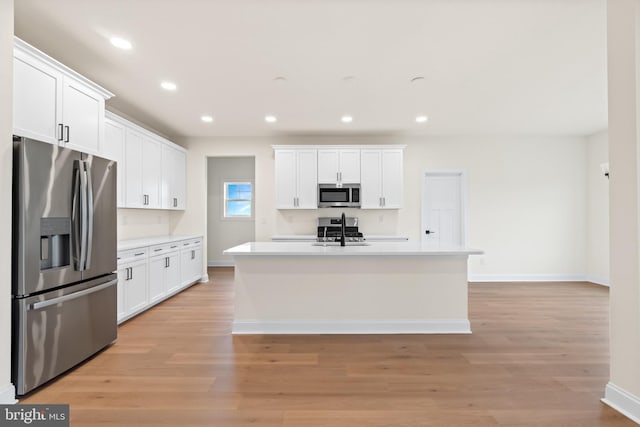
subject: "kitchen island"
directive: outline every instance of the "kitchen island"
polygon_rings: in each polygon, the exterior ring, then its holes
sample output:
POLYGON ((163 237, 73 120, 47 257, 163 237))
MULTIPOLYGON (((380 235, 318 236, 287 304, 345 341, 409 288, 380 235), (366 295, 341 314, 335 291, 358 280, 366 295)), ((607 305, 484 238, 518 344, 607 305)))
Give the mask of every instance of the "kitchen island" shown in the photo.
POLYGON ((340 333, 385 334, 408 333, 469 333, 467 265, 468 256, 483 252, 466 248, 436 249, 413 242, 377 242, 366 245, 345 246, 333 245, 322 246, 308 242, 250 242, 228 249, 224 253, 233 256, 235 265, 235 288, 233 334, 335 334, 340 333))

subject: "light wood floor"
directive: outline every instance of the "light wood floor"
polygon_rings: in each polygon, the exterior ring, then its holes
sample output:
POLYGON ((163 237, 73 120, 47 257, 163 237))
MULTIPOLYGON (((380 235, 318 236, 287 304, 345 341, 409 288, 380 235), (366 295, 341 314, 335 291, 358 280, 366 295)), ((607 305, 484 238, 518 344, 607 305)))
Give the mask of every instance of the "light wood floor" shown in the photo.
POLYGON ((195 286, 121 326, 117 343, 70 373, 21 401, 25 403, 70 403, 71 426, 282 426, 291 427, 324 426, 459 426, 463 425, 630 426, 636 425, 600 402, 608 376, 608 288, 585 283, 507 284, 471 284, 470 289, 470 313, 473 335, 231 336, 233 270, 229 269, 210 269, 211 282, 195 286))

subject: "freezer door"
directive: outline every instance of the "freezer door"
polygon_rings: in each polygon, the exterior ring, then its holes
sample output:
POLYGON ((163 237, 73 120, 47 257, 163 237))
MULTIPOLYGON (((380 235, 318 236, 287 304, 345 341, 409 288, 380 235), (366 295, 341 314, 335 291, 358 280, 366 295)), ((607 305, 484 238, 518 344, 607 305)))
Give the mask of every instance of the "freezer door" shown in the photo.
POLYGON ((82 277, 86 279, 113 272, 117 270, 117 213, 116 209, 117 191, 116 177, 117 165, 115 161, 109 160, 96 156, 83 154, 83 161, 88 170, 87 181, 87 199, 88 209, 86 221, 87 234, 82 277))
POLYGON ((116 302, 117 298, 117 276, 113 274, 101 278, 29 298, 13 299, 14 324, 12 362, 12 378, 17 390, 17 395, 23 395, 74 366, 113 342, 117 336, 116 302))
POLYGON ((13 285, 12 294, 17 295, 26 295, 47 290, 55 287, 80 281, 82 275, 74 266, 73 240, 78 237, 74 234, 72 220, 72 206, 74 179, 74 166, 82 159, 79 152, 49 144, 23 138, 14 138, 13 227, 12 245, 13 263, 13 285))

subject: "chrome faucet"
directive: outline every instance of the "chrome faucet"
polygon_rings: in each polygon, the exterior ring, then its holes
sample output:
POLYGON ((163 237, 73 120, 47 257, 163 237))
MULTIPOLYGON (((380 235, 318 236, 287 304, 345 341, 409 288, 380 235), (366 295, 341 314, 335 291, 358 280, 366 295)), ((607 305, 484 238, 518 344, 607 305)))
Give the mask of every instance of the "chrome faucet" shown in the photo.
POLYGON ((344 212, 343 212, 341 216, 341 231, 340 242, 340 246, 344 247, 345 245, 346 224, 346 216, 344 212))

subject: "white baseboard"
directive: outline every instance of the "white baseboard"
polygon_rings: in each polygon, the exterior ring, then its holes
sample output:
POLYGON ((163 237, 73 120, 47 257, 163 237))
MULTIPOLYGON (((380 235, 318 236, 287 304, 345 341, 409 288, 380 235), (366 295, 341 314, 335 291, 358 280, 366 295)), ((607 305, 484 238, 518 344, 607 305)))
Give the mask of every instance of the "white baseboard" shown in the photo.
POLYGON ((467 279, 471 282, 562 282, 583 281, 587 281, 586 277, 582 275, 565 275, 543 274, 534 274, 530 275, 522 274, 499 274, 495 275, 481 274, 470 274, 467 279))
POLYGON ((605 392, 605 397, 601 401, 619 412, 629 418, 633 421, 640 424, 640 398, 632 394, 610 382, 606 385, 605 392))
POLYGON ((208 274, 204 274, 206 275, 202 275, 199 281, 201 283, 207 282, 209 281, 209 277, 208 274))
POLYGON ((255 320, 239 321, 233 321, 232 334, 445 334, 467 334, 471 333, 470 323, 468 319, 435 319, 431 320, 351 320, 342 321, 322 320, 312 321, 308 320, 262 321, 255 320))
POLYGON ((587 275, 585 279, 587 281, 596 284, 608 287, 610 286, 609 279, 607 278, 597 276, 593 276, 587 275))
POLYGON ((208 267, 232 267, 235 265, 233 260, 230 260, 214 261, 211 260, 207 262, 208 267))
POLYGON ((15 386, 11 383, 9 383, 4 386, 0 388, 0 404, 6 405, 7 404, 13 404, 17 403, 15 396, 15 386))

